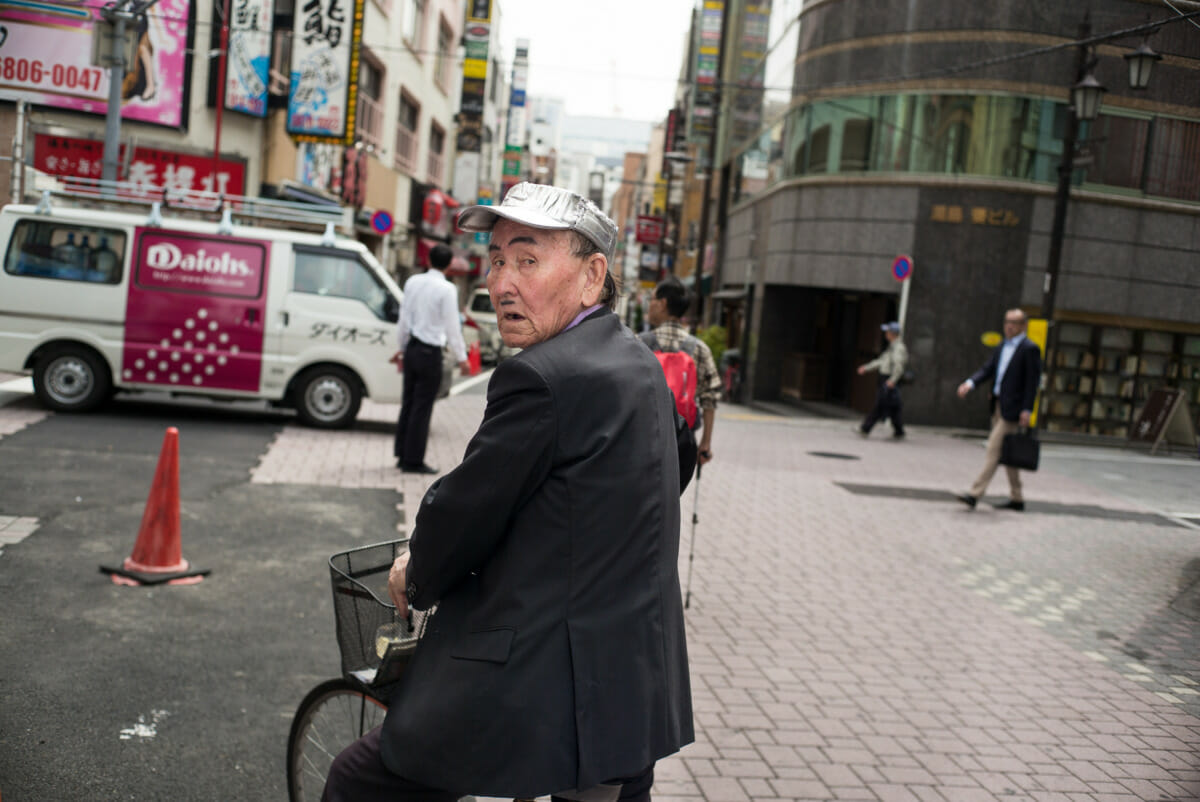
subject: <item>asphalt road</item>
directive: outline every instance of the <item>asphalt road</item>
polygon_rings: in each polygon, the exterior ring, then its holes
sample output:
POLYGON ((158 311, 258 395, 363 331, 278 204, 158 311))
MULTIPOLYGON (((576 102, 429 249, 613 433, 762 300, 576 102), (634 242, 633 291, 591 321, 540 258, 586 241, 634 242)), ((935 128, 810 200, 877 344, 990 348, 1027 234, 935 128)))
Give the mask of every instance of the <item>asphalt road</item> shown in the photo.
POLYGON ((398 521, 397 491, 250 484, 250 469, 286 421, 278 414, 126 402, 89 416, 55 415, 0 440, 0 511, 38 517, 38 533, 0 555, 0 767, 0 790, 6 802, 61 800, 284 800, 284 752, 291 715, 302 696, 315 682, 339 674, 326 560, 337 549, 394 538, 398 521), (212 575, 195 587, 118 587, 98 567, 120 563, 133 548, 167 425, 179 426, 183 554, 212 575))

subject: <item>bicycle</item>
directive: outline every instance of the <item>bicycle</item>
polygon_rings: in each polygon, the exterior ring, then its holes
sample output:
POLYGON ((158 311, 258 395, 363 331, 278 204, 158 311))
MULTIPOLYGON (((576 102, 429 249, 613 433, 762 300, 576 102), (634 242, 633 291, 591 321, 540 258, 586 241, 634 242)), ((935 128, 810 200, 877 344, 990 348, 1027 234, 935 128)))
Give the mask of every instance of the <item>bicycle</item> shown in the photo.
POLYGON ((338 645, 341 656, 342 676, 322 682, 309 691, 299 705, 290 728, 287 750, 288 795, 291 802, 314 802, 319 799, 332 761, 344 748, 383 722, 390 693, 412 656, 430 612, 415 612, 408 620, 400 617, 387 592, 387 578, 394 560, 407 546, 407 538, 361 547, 332 555, 329 559, 338 645))

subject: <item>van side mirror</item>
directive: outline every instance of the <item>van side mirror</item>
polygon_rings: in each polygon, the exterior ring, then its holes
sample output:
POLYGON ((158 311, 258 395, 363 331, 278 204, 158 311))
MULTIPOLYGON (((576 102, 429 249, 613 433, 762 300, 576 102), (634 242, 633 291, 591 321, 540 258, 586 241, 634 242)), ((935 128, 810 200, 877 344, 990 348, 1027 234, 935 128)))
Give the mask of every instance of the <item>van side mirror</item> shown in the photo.
POLYGON ((394 323, 398 322, 399 316, 399 304, 396 298, 389 293, 384 301, 383 308, 384 318, 388 321, 394 323))

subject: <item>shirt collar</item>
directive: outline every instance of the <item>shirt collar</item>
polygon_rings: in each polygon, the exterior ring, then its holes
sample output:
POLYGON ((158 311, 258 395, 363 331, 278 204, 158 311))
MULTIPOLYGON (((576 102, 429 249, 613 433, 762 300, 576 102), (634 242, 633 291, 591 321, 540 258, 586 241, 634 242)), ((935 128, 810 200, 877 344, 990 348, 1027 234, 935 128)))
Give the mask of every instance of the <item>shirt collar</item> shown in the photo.
POLYGON ((597 304, 581 311, 568 326, 567 326, 562 330, 565 331, 571 329, 596 310, 602 308, 602 304, 597 304))
POLYGON ((1005 340, 1005 345, 1014 345, 1019 344, 1021 340, 1025 338, 1025 333, 1023 332, 1013 337, 1005 340))

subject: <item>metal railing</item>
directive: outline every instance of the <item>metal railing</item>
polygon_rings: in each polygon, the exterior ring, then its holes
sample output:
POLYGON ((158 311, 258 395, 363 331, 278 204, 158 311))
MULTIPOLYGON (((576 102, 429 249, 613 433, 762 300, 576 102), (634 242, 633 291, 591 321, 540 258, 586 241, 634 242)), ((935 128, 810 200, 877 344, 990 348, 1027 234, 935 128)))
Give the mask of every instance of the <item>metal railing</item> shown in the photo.
POLYGON ((330 224, 342 228, 352 219, 350 210, 341 207, 175 188, 123 181, 106 181, 92 178, 55 176, 30 169, 33 180, 26 183, 25 198, 49 206, 53 198, 63 198, 74 208, 117 208, 129 206, 151 208, 157 203, 161 209, 182 212, 187 216, 208 219, 220 218, 226 211, 245 222, 250 221, 282 224, 288 228, 322 228, 330 224))

